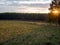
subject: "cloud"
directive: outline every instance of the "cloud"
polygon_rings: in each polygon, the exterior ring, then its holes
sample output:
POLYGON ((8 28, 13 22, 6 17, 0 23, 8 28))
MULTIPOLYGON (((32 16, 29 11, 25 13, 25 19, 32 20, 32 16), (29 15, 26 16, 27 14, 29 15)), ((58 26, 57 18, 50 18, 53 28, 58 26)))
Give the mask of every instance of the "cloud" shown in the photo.
POLYGON ((46 1, 48 0, 0 0, 0 12, 22 12, 20 13, 25 12, 32 12, 30 11, 37 12, 43 12, 42 10, 46 10, 44 12, 46 11, 48 11, 49 5, 51 1, 51 0, 46 1))
POLYGON ((15 5, 16 6, 25 5, 23 4, 28 5, 34 4, 33 5, 37 4, 35 5, 39 4, 37 5, 45 4, 43 5, 48 4, 52 1, 48 0, 49 1, 45 0, 0 0, 0 5, 5 6, 3 5, 7 6, 6 5, 10 6, 13 5, 14 6, 15 5))
POLYGON ((48 13, 48 9, 47 8, 35 7, 23 6, 18 7, 20 6, 15 7, 17 6, 4 6, 0 8, 1 9, 0 12, 13 12, 26 13, 48 13), (2 8, 3 8, 3 9, 2 10, 2 8), (44 11, 43 12, 43 10, 44 10, 44 11))
POLYGON ((30 4, 41 3, 41 4, 50 3, 52 1, 48 0, 49 1, 45 0, 0 0, 0 4, 8 5, 11 4, 16 4, 14 3, 19 4, 30 4))

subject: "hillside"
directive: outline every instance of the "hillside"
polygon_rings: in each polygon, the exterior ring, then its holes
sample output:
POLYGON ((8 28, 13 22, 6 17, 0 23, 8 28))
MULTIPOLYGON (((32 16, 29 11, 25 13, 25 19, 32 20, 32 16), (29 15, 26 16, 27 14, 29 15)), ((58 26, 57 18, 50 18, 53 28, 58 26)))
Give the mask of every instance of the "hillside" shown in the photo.
POLYGON ((40 21, 45 21, 47 19, 48 15, 49 14, 42 14, 32 13, 28 14, 30 13, 0 13, 0 20, 27 20, 40 21))

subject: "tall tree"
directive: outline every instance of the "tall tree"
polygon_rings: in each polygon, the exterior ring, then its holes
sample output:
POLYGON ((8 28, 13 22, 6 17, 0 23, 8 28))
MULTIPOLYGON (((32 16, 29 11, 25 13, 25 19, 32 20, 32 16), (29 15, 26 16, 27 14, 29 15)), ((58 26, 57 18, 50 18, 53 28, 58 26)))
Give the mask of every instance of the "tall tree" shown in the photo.
POLYGON ((57 4, 57 0, 53 0, 51 4, 50 5, 50 10, 53 10, 51 9, 56 8, 57 4))

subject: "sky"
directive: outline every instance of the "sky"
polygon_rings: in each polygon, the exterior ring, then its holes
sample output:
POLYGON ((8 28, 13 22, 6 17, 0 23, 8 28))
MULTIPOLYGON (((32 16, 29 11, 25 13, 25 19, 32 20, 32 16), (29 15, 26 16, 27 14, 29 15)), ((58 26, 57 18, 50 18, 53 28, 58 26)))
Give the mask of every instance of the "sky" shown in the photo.
POLYGON ((49 9, 49 5, 51 2, 51 0, 0 0, 0 13, 3 12, 12 12, 25 13, 48 13, 49 12, 48 7, 49 9))

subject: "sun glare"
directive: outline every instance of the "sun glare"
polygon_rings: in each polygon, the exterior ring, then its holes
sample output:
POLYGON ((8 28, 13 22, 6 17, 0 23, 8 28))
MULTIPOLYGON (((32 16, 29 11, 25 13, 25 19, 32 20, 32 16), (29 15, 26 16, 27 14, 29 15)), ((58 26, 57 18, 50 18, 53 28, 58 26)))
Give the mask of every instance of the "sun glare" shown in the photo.
POLYGON ((58 10, 55 10, 51 12, 56 16, 58 16, 59 12, 58 10))

